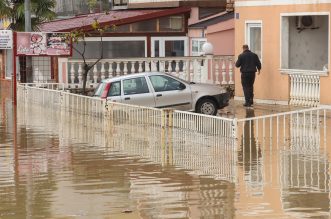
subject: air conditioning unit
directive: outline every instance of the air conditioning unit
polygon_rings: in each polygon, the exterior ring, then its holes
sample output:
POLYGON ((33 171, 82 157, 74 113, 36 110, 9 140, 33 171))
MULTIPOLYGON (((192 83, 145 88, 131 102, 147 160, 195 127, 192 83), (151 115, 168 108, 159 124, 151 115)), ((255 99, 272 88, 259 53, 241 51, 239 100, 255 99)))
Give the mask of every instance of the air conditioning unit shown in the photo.
POLYGON ((317 29, 318 27, 316 25, 316 17, 314 16, 304 15, 306 16, 298 16, 296 19, 296 25, 298 30, 302 31, 304 29, 317 29))

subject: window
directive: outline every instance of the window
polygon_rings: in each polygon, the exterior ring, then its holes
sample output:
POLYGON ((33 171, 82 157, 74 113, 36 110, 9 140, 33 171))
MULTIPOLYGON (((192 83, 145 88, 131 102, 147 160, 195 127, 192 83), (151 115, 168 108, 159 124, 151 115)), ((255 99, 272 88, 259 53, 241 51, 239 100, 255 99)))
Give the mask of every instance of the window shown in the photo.
POLYGON ((107 33, 112 32, 110 33, 114 32, 121 33, 126 33, 130 32, 130 24, 125 24, 127 25, 123 25, 113 26, 107 29, 106 32, 109 32, 107 33))
POLYGON ((51 61, 50 57, 32 57, 33 78, 33 81, 36 82, 50 82, 52 77, 51 76, 51 61))
POLYGON ((202 47, 205 42, 207 42, 207 39, 205 38, 195 38, 197 39, 192 39, 192 43, 191 54, 193 56, 201 56, 203 54, 202 47))
POLYGON ((140 78, 135 78, 124 80, 123 81, 123 85, 124 95, 131 95, 136 94, 149 93, 149 89, 145 78, 143 77, 138 77, 140 78))
POLYGON ((145 20, 147 21, 143 21, 135 23, 132 24, 132 31, 135 32, 156 32, 157 30, 157 20, 145 20))
POLYGON ((166 76, 158 75, 154 75, 156 76, 150 76, 150 79, 152 84, 155 91, 156 92, 168 91, 177 90, 182 90, 182 89, 185 85, 178 81, 170 77, 166 76))
MULTIPOLYGON (((104 49, 103 50, 103 58, 107 58, 111 59, 113 58, 140 57, 145 57, 145 51, 146 49, 145 44, 145 40, 140 39, 134 40, 125 39, 121 40, 117 38, 113 39, 110 39, 114 41, 106 41, 109 39, 105 39, 102 45, 104 49)), ((99 39, 88 40, 86 45, 85 52, 86 58, 91 59, 96 58, 100 56, 100 42, 96 41, 99 39)), ((80 54, 73 49, 73 58, 81 59, 80 54)), ((79 42, 76 47, 79 51, 83 51, 83 43, 79 42)))
POLYGON ((171 32, 178 31, 183 31, 183 26, 184 20, 183 16, 171 16, 169 17, 163 17, 159 19, 159 28, 161 32, 166 32, 173 31, 171 32))
POLYGON ((248 45, 250 49, 250 50, 258 55, 261 60, 262 58, 262 30, 261 32, 262 26, 260 22, 247 22, 246 25, 246 42, 248 45))
POLYGON ((119 96, 121 95, 121 88, 120 81, 116 82, 112 82, 110 86, 109 92, 108 93, 108 97, 119 96))
POLYGON ((128 0, 113 0, 113 5, 116 6, 127 6, 128 2, 128 0))

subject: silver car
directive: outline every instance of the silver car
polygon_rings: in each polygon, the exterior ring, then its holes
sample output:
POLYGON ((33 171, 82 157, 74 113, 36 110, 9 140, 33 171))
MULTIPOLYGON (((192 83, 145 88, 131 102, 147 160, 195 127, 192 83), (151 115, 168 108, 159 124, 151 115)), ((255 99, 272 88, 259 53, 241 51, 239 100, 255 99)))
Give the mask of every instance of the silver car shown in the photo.
POLYGON ((117 102, 129 104, 160 108, 174 108, 178 110, 190 111, 210 115, 216 115, 218 109, 220 109, 228 105, 230 96, 224 88, 216 85, 191 83, 168 74, 157 72, 150 72, 146 73, 141 73, 122 76, 102 80, 95 91, 94 96, 102 98, 107 98, 107 100, 117 102))

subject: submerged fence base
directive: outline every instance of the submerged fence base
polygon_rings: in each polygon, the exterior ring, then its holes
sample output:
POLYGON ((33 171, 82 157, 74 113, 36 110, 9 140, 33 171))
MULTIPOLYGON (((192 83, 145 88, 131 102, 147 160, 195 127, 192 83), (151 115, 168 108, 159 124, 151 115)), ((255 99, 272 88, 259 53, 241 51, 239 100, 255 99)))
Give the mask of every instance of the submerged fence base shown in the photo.
POLYGON ((216 136, 238 140, 240 137, 249 139, 254 138, 261 139, 274 138, 284 142, 290 139, 293 141, 303 141, 305 137, 309 143, 316 141, 315 137, 316 131, 322 129, 322 135, 324 142, 327 136, 326 123, 327 116, 331 114, 331 107, 321 107, 294 111, 262 116, 239 119, 224 118, 168 109, 160 109, 109 102, 103 99, 84 96, 70 93, 63 90, 63 86, 52 84, 51 86, 47 84, 36 86, 22 84, 18 86, 18 94, 20 101, 26 104, 38 104, 82 114, 92 116, 102 117, 109 120, 110 124, 144 125, 175 130, 180 130, 199 133, 208 136, 216 136))
MULTIPOLYGON (((331 109, 327 107, 314 108, 263 116, 255 117, 253 111, 248 109, 247 119, 231 119, 197 114, 169 109, 158 109, 114 103, 99 99, 72 94, 65 92, 59 87, 48 88, 18 85, 18 107, 24 110, 17 119, 22 124, 43 129, 48 132, 59 135, 59 150, 66 150, 66 146, 75 143, 75 150, 87 150, 106 155, 119 155, 125 159, 137 160, 163 166, 166 170, 183 169, 187 174, 201 175, 223 181, 227 185, 238 188, 253 199, 261 199, 265 203, 276 198, 281 201, 283 209, 287 212, 304 207, 304 216, 308 214, 309 206, 303 206, 296 202, 292 205, 287 205, 289 199, 293 200, 293 195, 299 197, 307 196, 327 203, 324 209, 319 209, 313 216, 330 217, 328 205, 330 198, 330 158, 331 148, 329 144, 331 140, 331 109)), ((210 193, 214 198, 216 193, 210 193)), ((244 198, 246 204, 247 199, 246 194, 244 198)), ((217 201, 221 198, 217 195, 217 201)))
POLYGON ((218 179, 226 180, 231 182, 235 182, 236 176, 236 143, 234 124, 234 120, 186 112, 176 111, 169 109, 160 109, 129 105, 118 103, 110 102, 97 98, 82 96, 65 92, 61 90, 54 90, 22 85, 18 86, 19 92, 20 105, 28 107, 37 106, 51 110, 53 114, 58 113, 63 122, 63 131, 61 131, 63 135, 67 134, 73 137, 77 136, 77 140, 81 141, 90 139, 92 144, 100 144, 107 145, 112 144, 112 148, 121 145, 120 150, 131 155, 143 155, 153 161, 166 165, 174 165, 205 175, 210 175, 218 179), (84 127, 91 127, 90 131, 84 131, 84 127), (125 149, 123 145, 129 145, 125 149), (137 145, 131 148, 130 145, 137 145))

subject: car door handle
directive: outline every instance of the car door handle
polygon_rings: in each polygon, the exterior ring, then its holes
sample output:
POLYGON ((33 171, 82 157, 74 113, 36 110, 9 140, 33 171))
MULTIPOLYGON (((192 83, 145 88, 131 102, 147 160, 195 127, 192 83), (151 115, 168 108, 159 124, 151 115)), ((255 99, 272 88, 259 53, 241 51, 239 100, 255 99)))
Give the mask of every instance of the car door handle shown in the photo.
POLYGON ((161 97, 163 95, 161 94, 157 94, 156 97, 161 97))
POLYGON ((126 98, 123 99, 125 100, 130 100, 130 97, 126 97, 126 98))

